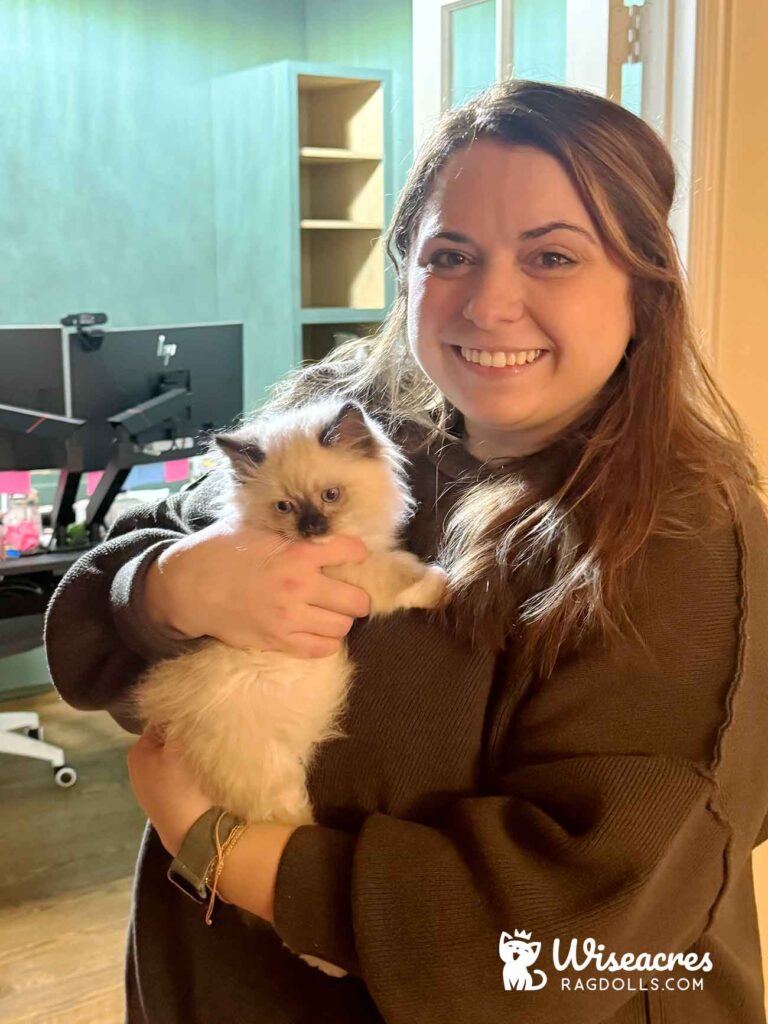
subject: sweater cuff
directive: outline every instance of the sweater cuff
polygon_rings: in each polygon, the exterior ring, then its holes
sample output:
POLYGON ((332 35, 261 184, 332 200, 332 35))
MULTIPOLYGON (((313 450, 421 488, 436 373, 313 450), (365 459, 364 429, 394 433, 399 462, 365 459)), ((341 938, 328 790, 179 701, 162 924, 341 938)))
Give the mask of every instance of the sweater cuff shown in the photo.
POLYGON ((291 835, 281 857, 276 878, 274 908, 274 928, 285 943, 294 953, 313 955, 345 969, 348 973, 360 975, 360 967, 355 946, 352 916, 352 887, 353 865, 356 837, 343 831, 317 825, 308 825, 297 828, 291 835))
POLYGON ((175 657, 198 646, 199 640, 189 638, 174 629, 158 625, 146 614, 144 596, 146 577, 151 566, 164 550, 176 542, 177 538, 157 542, 123 565, 115 575, 111 586, 110 597, 113 620, 122 641, 136 654, 149 663, 165 658, 175 657))

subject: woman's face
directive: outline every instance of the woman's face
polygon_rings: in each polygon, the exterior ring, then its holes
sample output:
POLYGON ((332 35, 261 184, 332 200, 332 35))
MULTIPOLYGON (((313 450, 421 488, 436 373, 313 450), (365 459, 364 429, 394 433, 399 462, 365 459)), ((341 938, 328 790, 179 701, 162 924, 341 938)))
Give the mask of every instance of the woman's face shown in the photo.
POLYGON ((408 271, 408 334, 410 346, 421 368, 465 418, 469 450, 479 458, 527 454, 541 448, 550 437, 578 416, 606 383, 620 361, 633 330, 629 275, 609 257, 579 196, 557 159, 534 147, 509 145, 485 138, 454 154, 437 177, 412 243, 408 271))

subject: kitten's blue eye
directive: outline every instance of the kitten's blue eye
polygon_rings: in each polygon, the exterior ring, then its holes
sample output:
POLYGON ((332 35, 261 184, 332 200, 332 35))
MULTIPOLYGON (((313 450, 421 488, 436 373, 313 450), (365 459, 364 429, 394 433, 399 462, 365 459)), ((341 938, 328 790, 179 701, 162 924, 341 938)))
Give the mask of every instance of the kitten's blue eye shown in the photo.
POLYGON ((324 502, 329 503, 337 501, 340 495, 340 488, 336 487, 326 489, 321 493, 321 497, 324 502))
POLYGON ((279 500, 273 504, 276 510, 276 511, 282 514, 287 514, 293 511, 294 507, 292 502, 288 500, 279 500))

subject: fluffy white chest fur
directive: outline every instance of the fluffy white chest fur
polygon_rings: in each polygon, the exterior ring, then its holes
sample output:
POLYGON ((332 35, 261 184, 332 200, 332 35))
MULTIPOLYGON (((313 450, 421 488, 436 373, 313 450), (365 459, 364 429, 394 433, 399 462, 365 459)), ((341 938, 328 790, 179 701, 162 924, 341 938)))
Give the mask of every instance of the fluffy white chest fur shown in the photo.
POLYGON ((300 659, 277 652, 238 650, 213 640, 204 649, 157 665, 144 679, 138 696, 141 718, 164 725, 167 738, 177 743, 211 800, 249 822, 309 823, 313 820, 305 785, 305 774, 318 743, 342 735, 336 727, 353 669, 344 649, 324 659, 300 659))

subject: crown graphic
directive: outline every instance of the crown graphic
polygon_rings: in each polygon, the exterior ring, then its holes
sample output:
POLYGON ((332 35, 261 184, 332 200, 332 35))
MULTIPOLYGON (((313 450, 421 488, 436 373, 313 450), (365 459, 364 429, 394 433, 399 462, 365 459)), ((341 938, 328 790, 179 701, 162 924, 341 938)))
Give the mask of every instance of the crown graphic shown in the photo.
POLYGON ((522 939, 526 941, 531 939, 532 932, 527 932, 523 930, 519 930, 515 929, 513 937, 522 939))

